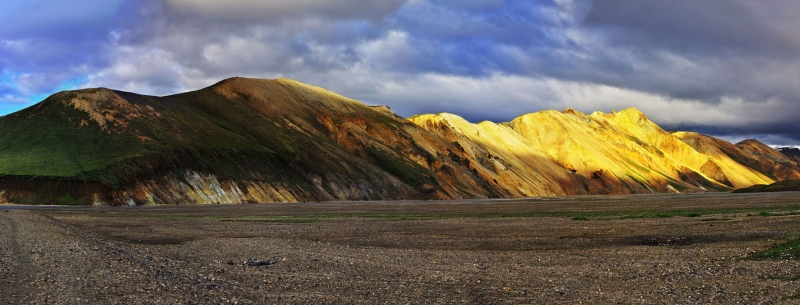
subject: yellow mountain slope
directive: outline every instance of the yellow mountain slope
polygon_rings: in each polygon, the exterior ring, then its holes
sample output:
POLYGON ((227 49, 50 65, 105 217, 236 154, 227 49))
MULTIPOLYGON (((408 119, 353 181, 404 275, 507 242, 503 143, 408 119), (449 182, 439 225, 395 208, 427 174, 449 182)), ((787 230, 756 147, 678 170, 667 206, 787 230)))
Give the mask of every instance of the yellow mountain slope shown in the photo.
POLYGON ((732 159, 731 155, 746 155, 734 145, 712 137, 688 133, 670 134, 649 120, 644 114, 633 108, 607 114, 598 112, 587 115, 571 108, 561 112, 549 110, 523 115, 506 124, 487 122, 473 124, 453 114, 429 114, 412 117, 410 121, 456 145, 464 154, 476 175, 500 188, 505 196, 515 196, 603 193, 620 194, 657 192, 686 192, 728 189, 774 182, 773 176, 742 163, 745 157, 732 159))
POLYGON ((700 169, 703 173, 717 181, 736 188, 746 187, 755 184, 769 184, 777 181, 760 172, 737 161, 737 155, 743 155, 739 149, 732 144, 720 139, 692 132, 675 132, 675 136, 691 146, 699 152, 708 156, 710 160, 700 169))
POLYGON ((486 121, 474 125, 460 117, 452 114, 443 113, 416 116, 408 119, 416 124, 439 135, 459 149, 465 159, 461 163, 469 166, 477 176, 492 184, 506 196, 514 197, 527 196, 549 196, 581 193, 582 189, 575 187, 573 174, 550 160, 538 146, 534 145, 509 127, 486 121))

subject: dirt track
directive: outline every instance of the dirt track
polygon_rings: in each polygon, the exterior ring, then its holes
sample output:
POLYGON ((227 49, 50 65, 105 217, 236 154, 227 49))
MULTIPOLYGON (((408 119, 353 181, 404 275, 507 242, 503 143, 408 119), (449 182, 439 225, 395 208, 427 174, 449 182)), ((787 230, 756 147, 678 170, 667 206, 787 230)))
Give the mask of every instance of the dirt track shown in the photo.
POLYGON ((89 304, 168 303, 376 303, 446 303, 529 304, 554 303, 633 304, 652 303, 791 304, 797 302, 800 262, 794 260, 764 261, 743 260, 750 253, 785 242, 800 231, 800 194, 796 193, 735 195, 723 194, 550 198, 456 202, 324 203, 224 206, 181 206, 122 208, 57 208, 2 211, 9 207, 0 205, 0 298, 3 304, 34 303, 89 304))

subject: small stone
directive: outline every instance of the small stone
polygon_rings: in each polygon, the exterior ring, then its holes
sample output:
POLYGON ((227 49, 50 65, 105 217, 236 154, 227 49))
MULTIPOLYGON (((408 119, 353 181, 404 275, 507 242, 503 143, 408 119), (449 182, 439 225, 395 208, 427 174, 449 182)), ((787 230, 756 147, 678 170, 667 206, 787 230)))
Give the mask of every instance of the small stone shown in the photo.
POLYGON ((260 261, 253 260, 246 263, 248 264, 246 265, 255 267, 258 266, 266 266, 275 264, 275 262, 273 261, 264 260, 260 261))

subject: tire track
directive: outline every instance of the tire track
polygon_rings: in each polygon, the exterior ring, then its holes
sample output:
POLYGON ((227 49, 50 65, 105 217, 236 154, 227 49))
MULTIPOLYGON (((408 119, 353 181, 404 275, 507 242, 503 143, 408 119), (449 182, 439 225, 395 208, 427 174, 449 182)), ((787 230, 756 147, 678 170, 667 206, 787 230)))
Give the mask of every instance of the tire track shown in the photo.
POLYGON ((0 252, 0 303, 5 304, 20 304, 31 303, 34 291, 32 285, 35 275, 35 269, 32 264, 30 255, 24 250, 24 246, 20 236, 19 221, 17 218, 20 214, 29 212, 20 210, 14 211, 3 210, 0 214, 0 252))

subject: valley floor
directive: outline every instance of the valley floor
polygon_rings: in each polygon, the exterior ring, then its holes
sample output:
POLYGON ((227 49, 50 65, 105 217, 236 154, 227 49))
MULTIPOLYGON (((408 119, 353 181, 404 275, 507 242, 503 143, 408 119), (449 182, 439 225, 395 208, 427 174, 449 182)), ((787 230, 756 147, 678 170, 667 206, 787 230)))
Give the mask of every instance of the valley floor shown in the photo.
POLYGON ((800 261, 792 259, 752 260, 753 254, 797 239, 800 231, 800 192, 753 194, 700 194, 569 197, 455 201, 314 203, 213 206, 168 206, 124 208, 52 207, 21 209, 17 206, 0 206, 0 304, 71 304, 249 304, 433 303, 524 304, 594 304, 795 303, 800 295, 800 261))

